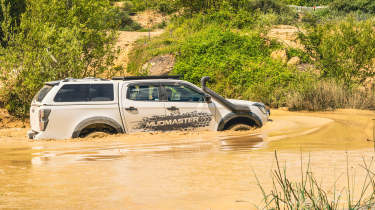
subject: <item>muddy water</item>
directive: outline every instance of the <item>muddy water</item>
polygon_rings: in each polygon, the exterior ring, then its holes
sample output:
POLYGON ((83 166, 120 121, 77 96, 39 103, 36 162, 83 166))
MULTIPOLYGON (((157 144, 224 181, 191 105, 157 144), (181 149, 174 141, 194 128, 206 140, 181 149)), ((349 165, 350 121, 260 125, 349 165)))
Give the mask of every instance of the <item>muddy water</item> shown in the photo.
POLYGON ((236 209, 250 209, 261 206, 262 195, 257 185, 255 174, 266 191, 272 188, 271 170, 275 168, 274 151, 277 150, 281 164, 286 167, 288 175, 293 179, 299 180, 301 160, 304 167, 310 162, 312 170, 318 179, 326 189, 333 189, 335 182, 338 190, 346 186, 345 176, 348 158, 351 179, 357 183, 363 182, 364 172, 360 166, 364 161, 369 161, 374 155, 373 143, 366 140, 372 138, 372 119, 375 114, 369 111, 341 110, 336 112, 316 113, 294 113, 282 111, 273 111, 272 121, 260 130, 249 132, 189 132, 106 136, 98 138, 58 141, 30 141, 24 138, 26 129, 0 129, 0 208, 43 209, 55 208, 68 209, 236 209))

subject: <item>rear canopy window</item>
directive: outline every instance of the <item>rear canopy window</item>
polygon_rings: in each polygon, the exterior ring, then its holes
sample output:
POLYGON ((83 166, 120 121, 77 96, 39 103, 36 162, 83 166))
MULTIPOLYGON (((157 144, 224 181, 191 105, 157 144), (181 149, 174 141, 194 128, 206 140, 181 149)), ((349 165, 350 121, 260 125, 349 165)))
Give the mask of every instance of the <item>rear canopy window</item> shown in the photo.
POLYGON ((33 101, 42 102, 42 101, 52 88, 54 86, 48 85, 46 85, 42 87, 38 93, 34 96, 33 101))
POLYGON ((55 102, 78 102, 101 101, 113 101, 114 97, 113 84, 67 84, 69 85, 65 85, 59 90, 54 99, 55 102))

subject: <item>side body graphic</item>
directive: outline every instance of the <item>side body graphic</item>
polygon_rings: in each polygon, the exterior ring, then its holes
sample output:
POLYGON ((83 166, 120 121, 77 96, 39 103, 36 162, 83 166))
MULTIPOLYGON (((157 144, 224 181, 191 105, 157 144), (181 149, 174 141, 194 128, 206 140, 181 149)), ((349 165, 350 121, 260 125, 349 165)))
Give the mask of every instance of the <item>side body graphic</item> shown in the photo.
POLYGON ((199 128, 209 127, 213 117, 211 113, 202 112, 198 112, 194 111, 195 112, 191 112, 180 114, 160 115, 156 115, 149 117, 145 117, 140 121, 135 129, 140 129, 148 131, 157 131, 180 130, 193 130, 199 128))

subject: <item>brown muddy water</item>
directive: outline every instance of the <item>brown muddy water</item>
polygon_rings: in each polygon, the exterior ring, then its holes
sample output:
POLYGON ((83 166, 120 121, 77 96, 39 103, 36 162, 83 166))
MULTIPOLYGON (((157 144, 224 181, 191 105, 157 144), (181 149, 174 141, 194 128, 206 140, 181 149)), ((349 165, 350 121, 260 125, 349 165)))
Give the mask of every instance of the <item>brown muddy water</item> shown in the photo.
MULTIPOLYGON (((271 117, 273 121, 260 130, 249 132, 175 132, 168 133, 120 135, 59 141, 31 141, 24 138, 27 128, 0 129, 0 208, 33 209, 173 209, 248 209, 261 208, 262 195, 255 178, 255 173, 266 192, 272 188, 271 170, 275 168, 274 151, 278 152, 281 165, 287 169, 287 175, 297 181, 301 175, 301 160, 303 168, 310 162, 312 171, 325 189, 331 194, 336 182, 336 188, 342 190, 346 185, 346 168, 348 162, 352 186, 364 180, 363 161, 369 161, 374 155, 373 143, 366 139, 372 139, 372 123, 375 113, 371 111, 345 110, 319 113, 298 113, 274 110, 271 117)), ((359 186, 354 191, 359 191, 359 186)))

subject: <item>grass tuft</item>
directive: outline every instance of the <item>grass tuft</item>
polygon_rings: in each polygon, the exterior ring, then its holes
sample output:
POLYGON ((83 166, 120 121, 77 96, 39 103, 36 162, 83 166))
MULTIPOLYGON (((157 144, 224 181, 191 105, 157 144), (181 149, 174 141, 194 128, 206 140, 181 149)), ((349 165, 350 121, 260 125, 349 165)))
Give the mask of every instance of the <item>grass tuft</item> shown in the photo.
POLYGON ((286 167, 280 167, 280 163, 276 150, 275 152, 276 168, 272 172, 272 177, 273 189, 267 193, 260 183, 258 177, 255 175, 256 180, 263 195, 263 209, 273 209, 277 210, 286 209, 307 209, 323 209, 334 210, 342 208, 352 210, 367 209, 371 209, 375 208, 375 174, 372 169, 373 163, 373 159, 369 162, 363 160, 363 164, 361 167, 365 170, 366 174, 364 181, 361 186, 359 198, 354 199, 354 191, 355 183, 350 184, 350 178, 351 180, 348 157, 347 160, 347 188, 346 186, 347 197, 346 201, 342 200, 341 192, 337 194, 336 183, 334 184, 333 196, 329 196, 329 191, 323 188, 311 171, 310 164, 310 156, 306 169, 303 170, 301 154, 301 181, 291 181, 287 175, 286 167))

